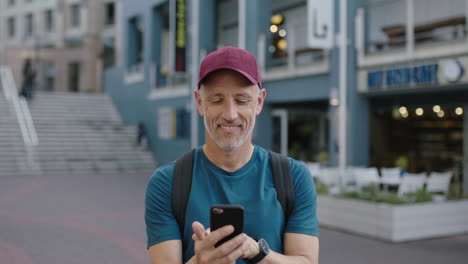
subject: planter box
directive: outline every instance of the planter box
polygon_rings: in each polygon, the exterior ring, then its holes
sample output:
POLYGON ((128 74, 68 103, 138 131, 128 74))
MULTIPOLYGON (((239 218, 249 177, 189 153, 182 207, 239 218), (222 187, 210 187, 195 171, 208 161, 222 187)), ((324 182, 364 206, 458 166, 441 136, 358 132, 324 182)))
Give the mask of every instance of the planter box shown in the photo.
POLYGON ((320 224, 358 234, 393 242, 398 242, 444 236, 468 232, 468 201, 451 201, 413 204, 407 205, 392 205, 380 203, 376 203, 352 199, 339 198, 327 195, 318 195, 318 206, 317 213, 320 224))

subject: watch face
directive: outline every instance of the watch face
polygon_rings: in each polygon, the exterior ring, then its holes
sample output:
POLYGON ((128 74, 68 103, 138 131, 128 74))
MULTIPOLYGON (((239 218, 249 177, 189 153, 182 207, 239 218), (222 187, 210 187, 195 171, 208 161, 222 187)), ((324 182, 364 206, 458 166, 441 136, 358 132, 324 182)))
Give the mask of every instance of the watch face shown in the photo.
POLYGON ((269 254, 270 250, 270 249, 267 243, 264 239, 260 239, 258 245, 259 243, 260 251, 261 251, 265 253, 265 254, 269 254))

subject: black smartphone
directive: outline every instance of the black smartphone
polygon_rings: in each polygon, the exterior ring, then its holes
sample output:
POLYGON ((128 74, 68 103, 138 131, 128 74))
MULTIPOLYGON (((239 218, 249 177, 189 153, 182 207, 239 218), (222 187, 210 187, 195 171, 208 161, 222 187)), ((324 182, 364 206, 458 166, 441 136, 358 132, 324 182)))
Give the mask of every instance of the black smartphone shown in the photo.
POLYGON ((211 231, 213 231, 224 226, 228 225, 232 225, 234 228, 234 232, 230 235, 222 239, 216 243, 215 248, 227 241, 242 233, 243 233, 244 223, 244 208, 239 205, 213 205, 210 209, 210 225, 211 231))

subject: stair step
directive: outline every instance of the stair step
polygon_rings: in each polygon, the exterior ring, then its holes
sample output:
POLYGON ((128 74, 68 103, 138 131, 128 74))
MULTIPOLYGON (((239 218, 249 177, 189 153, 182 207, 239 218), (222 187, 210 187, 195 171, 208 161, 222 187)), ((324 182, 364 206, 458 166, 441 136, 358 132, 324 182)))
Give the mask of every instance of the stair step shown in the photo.
POLYGON ((45 92, 38 92, 34 100, 30 102, 29 106, 40 144, 34 149, 36 161, 40 163, 41 169, 27 169, 21 168, 28 165, 25 159, 28 155, 15 114, 11 110, 8 103, 0 96, 0 148, 0 175, 32 173, 80 174, 85 173, 108 173, 126 171, 144 171, 150 173, 157 167, 151 152, 146 151, 139 147, 135 146, 136 136, 136 128, 132 126, 126 126, 122 124, 119 114, 113 106, 111 98, 105 94, 77 94, 62 92, 49 93, 45 92))

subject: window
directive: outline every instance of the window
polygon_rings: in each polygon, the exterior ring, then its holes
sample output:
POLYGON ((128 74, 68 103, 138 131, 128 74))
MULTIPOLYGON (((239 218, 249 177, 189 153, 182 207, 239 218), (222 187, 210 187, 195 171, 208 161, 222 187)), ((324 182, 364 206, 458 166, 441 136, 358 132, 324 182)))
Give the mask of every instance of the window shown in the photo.
POLYGON ((104 68, 108 68, 114 66, 115 62, 115 40, 113 37, 109 37, 111 38, 104 39, 102 48, 103 60, 103 64, 104 68))
POLYGON ((223 0, 221 1, 217 1, 217 46, 238 46, 238 0, 223 0))
POLYGON ((80 4, 72 4, 70 7, 70 27, 75 28, 76 28, 80 27, 81 21, 81 8, 80 4))
POLYGON ((129 54, 129 65, 137 65, 142 63, 143 59, 143 34, 142 21, 141 17, 136 16, 129 19, 129 36, 128 40, 129 48, 128 46, 129 54))
POLYGON ((163 107, 158 109, 158 135, 160 139, 188 139, 190 136, 190 113, 186 109, 182 108, 173 108, 163 107))
POLYGON ((105 4, 105 25, 114 25, 115 23, 115 3, 111 2, 105 4))
POLYGON ((52 61, 46 61, 45 63, 46 67, 45 76, 45 90, 49 91, 53 91, 54 90, 55 74, 55 63, 52 61))
POLYGON ((45 31, 48 32, 52 32, 54 29, 54 25, 53 10, 50 9, 45 11, 45 31))
POLYGON ((303 0, 296 0, 292 1, 274 1, 272 4, 272 12, 268 31, 271 33, 267 36, 267 53, 266 64, 267 68, 271 68, 279 66, 283 66, 291 63, 295 65, 310 65, 320 63, 324 58, 324 53, 322 49, 311 48, 307 42, 307 1, 303 0), (294 51, 292 54, 288 53, 289 48, 294 51), (289 60, 290 55, 294 57, 292 60, 289 60))
POLYGON ((15 36, 15 19, 14 17, 10 17, 10 19, 9 17, 7 21, 8 29, 8 37, 10 38, 14 38, 15 36))
POLYGON ((77 92, 79 91, 80 83, 81 67, 81 63, 78 61, 74 61, 69 63, 68 71, 69 87, 69 91, 73 92, 77 92))
POLYGON ((33 36, 34 26, 33 19, 33 15, 34 14, 30 13, 25 16, 25 35, 28 36, 33 36))
POLYGON ((165 3, 154 8, 153 12, 154 16, 154 19, 152 27, 154 36, 153 42, 154 42, 153 50, 154 50, 155 72, 156 81, 155 86, 159 88, 167 87, 169 79, 169 56, 170 52, 169 47, 169 4, 165 3))
POLYGON ((414 0, 414 39, 415 45, 425 45, 429 43, 433 43, 456 40, 463 40, 467 38, 466 21, 467 0, 452 0, 445 3, 434 0, 414 0))
POLYGON ((365 27, 366 53, 370 54, 388 50, 403 49, 407 42, 405 31, 406 27, 406 0, 382 1, 371 0, 365 8, 365 27))

